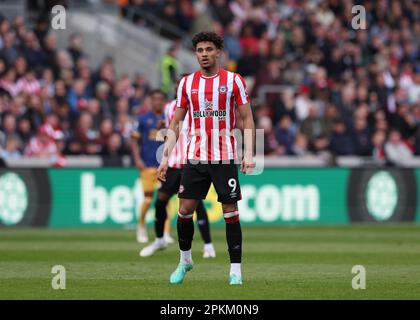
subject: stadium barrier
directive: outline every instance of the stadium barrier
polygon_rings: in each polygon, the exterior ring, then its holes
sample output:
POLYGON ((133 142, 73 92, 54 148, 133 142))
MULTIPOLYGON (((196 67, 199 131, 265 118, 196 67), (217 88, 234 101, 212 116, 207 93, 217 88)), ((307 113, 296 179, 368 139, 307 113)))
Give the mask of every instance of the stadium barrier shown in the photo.
MULTIPOLYGON (((370 168, 266 168, 261 175, 253 176, 240 175, 242 199, 239 203, 242 224, 345 224, 355 222, 374 222, 378 223, 399 222, 420 222, 420 209, 417 202, 420 177, 420 169, 374 167, 370 168)), ((128 226, 136 223, 138 209, 143 197, 137 170, 132 168, 90 168, 42 169, 8 168, 0 170, 0 225, 5 226, 91 227, 109 227, 128 226)), ((212 224, 224 224, 223 219, 215 191, 212 186, 205 202, 212 224)), ((177 210, 177 197, 173 197, 169 204, 170 215, 175 218, 177 210)), ((150 208, 147 218, 148 223, 152 223, 154 216, 154 208, 150 208)))

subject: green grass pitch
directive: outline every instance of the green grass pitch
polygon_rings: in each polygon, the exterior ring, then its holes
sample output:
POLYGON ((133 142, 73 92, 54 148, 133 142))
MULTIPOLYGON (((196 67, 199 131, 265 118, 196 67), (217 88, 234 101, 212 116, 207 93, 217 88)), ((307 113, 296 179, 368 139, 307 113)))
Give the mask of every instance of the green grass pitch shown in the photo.
POLYGON ((196 228, 193 248, 194 270, 188 273, 182 285, 169 285, 168 279, 178 262, 178 250, 176 244, 150 258, 140 258, 138 253, 141 246, 136 243, 133 230, 112 229, 0 229, 0 299, 209 299, 420 299, 420 225, 395 225, 304 226, 243 226, 243 286, 229 287, 228 282, 229 265, 223 226, 213 228, 212 233, 218 257, 210 260, 201 258, 202 241, 196 228), (66 290, 52 290, 51 283, 53 276, 51 270, 54 265, 63 265, 66 269, 66 290), (351 284, 354 275, 350 272, 354 265, 363 265, 366 270, 366 290, 353 290, 351 284))

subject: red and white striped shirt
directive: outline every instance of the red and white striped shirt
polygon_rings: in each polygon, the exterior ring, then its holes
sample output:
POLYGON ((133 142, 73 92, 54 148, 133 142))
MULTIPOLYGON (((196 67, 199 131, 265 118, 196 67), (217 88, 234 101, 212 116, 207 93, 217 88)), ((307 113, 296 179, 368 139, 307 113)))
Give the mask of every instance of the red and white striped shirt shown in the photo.
POLYGON ((52 140, 47 141, 49 142, 43 143, 36 137, 33 137, 28 144, 25 149, 25 155, 31 157, 49 157, 56 156, 58 153, 58 149, 56 143, 52 140))
POLYGON ((39 81, 35 79, 29 80, 25 78, 22 78, 17 82, 18 92, 23 92, 29 95, 34 95, 39 93, 41 89, 41 86, 39 81))
MULTIPOLYGON (((188 128, 188 121, 183 121, 182 127, 179 136, 177 143, 170 155, 168 161, 168 166, 172 168, 179 169, 183 168, 186 161, 186 157, 188 138, 187 140, 188 128)), ((174 117, 176 109, 176 99, 166 104, 164 113, 165 119, 166 127, 169 127, 170 123, 174 117)))
POLYGON ((236 108, 246 104, 250 102, 247 92, 245 83, 242 77, 238 74, 219 68, 219 72, 215 75, 211 77, 204 77, 200 70, 185 77, 181 81, 178 88, 177 97, 177 107, 184 108, 188 108, 188 135, 187 158, 196 160, 207 161, 235 160, 237 156, 236 145, 236 140, 232 131, 235 127, 235 120, 236 108))

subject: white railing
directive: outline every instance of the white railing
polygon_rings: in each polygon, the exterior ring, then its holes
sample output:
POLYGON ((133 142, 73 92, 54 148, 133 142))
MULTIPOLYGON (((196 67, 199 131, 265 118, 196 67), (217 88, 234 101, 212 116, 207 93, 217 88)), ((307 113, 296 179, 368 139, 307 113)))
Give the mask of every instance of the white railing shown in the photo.
MULTIPOLYGON (((311 156, 305 157, 283 156, 279 157, 267 156, 264 159, 264 167, 270 168, 281 167, 329 167, 333 166, 340 167, 370 167, 374 166, 378 167, 385 166, 385 164, 377 161, 370 157, 344 156, 337 157, 332 159, 333 160, 322 157, 311 156)), ((55 161, 50 159, 27 157, 22 157, 22 158, 10 160, 5 160, 8 167, 15 168, 46 168, 54 166, 55 161)), ((99 156, 67 156, 65 159, 65 163, 64 167, 87 167, 91 168, 102 167, 104 166, 103 158, 99 156)), ((420 168, 420 157, 413 157, 398 167, 409 167, 420 168)), ((132 162, 130 156, 122 156, 123 167, 132 167, 132 162)))

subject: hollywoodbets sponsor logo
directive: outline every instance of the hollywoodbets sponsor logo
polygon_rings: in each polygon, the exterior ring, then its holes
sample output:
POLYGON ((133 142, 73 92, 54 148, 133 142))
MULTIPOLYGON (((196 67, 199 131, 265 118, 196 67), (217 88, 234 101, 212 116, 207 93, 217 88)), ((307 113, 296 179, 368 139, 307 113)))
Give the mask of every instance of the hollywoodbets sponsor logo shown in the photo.
POLYGON ((206 109, 208 110, 194 111, 193 114, 194 118, 207 117, 212 117, 225 118, 226 116, 226 110, 218 110, 206 109))
POLYGON ((203 110, 194 111, 193 113, 193 117, 196 118, 200 118, 217 117, 219 121, 220 120, 225 120, 226 116, 226 110, 213 110, 213 105, 212 101, 207 101, 209 100, 205 99, 205 109, 203 110))

